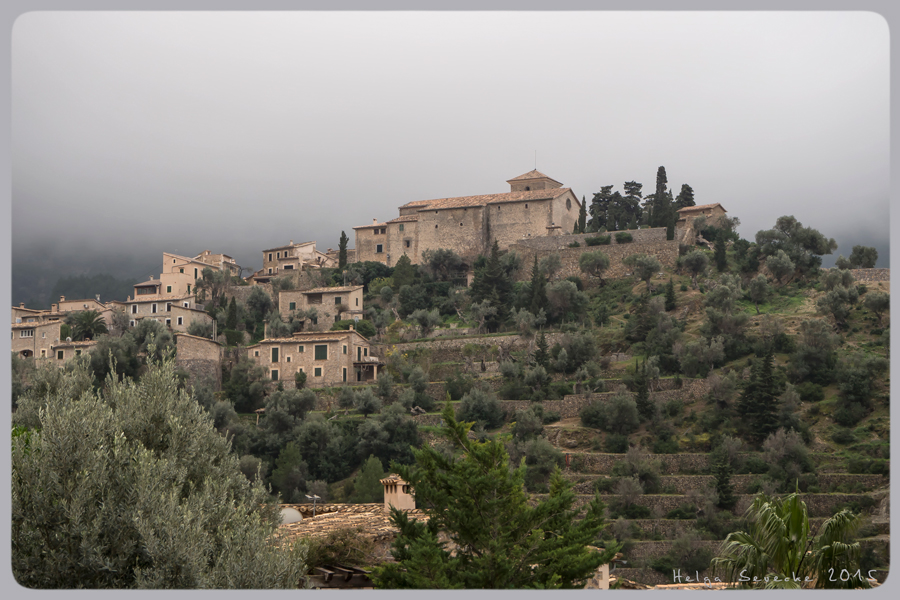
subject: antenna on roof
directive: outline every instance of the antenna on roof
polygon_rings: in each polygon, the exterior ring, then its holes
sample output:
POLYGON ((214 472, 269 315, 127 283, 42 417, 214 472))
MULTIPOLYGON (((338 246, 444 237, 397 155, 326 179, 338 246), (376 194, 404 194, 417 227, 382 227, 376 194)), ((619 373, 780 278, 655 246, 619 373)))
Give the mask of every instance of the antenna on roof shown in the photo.
POLYGON ((535 151, 535 155, 534 166, 535 171, 536 169, 536 149, 535 151))

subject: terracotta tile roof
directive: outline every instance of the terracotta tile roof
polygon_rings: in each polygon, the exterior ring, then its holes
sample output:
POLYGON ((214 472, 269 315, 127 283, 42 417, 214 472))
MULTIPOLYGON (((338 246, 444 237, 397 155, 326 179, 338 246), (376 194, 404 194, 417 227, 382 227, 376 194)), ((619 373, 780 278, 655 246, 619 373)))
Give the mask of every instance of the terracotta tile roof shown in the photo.
POLYGON ((446 198, 424 201, 416 201, 405 204, 399 208, 419 208, 419 211, 484 206, 490 204, 554 199, 571 191, 570 188, 552 188, 554 189, 521 191, 451 198, 446 198))
POLYGON ((326 287, 314 288, 307 290, 296 290, 304 294, 323 293, 342 293, 355 291, 363 288, 365 286, 359 285, 357 286, 346 286, 326 287))
POLYGON ((718 203, 712 203, 714 204, 709 204, 686 207, 678 210, 679 213, 684 212, 692 212, 694 211, 710 209, 718 206, 724 210, 726 210, 718 203))
POLYGON ((134 285, 133 287, 140 287, 153 285, 156 286, 160 286, 161 284, 161 280, 156 280, 152 279, 147 281, 135 284, 134 285))
POLYGON ((379 228, 384 226, 388 223, 384 222, 381 222, 383 223, 374 223, 369 225, 359 226, 353 227, 352 229, 376 228, 379 228))
POLYGON ((98 342, 95 340, 88 340, 82 341, 63 342, 51 345, 51 349, 61 348, 66 347, 70 347, 81 348, 95 346, 98 342))
POLYGON ((37 327, 41 327, 51 325, 60 325, 64 322, 59 320, 55 321, 44 321, 40 322, 36 321, 34 322, 12 323, 11 325, 12 329, 32 329, 37 327))
POLYGON ((401 485, 405 485, 407 482, 402 479, 399 474, 393 473, 387 477, 380 480, 381 485, 394 484, 401 485))
POLYGON ((414 222, 418 220, 418 215, 405 215, 407 216, 402 216, 386 221, 386 224, 394 223, 407 222, 414 222))
MULTIPOLYGON (((379 540, 396 536, 398 530, 390 523, 390 514, 384 511, 384 504, 349 505, 317 505, 315 517, 307 516, 312 510, 312 505, 291 505, 292 508, 306 507, 303 520, 283 525, 277 529, 276 534, 279 538, 286 539, 301 537, 309 537, 313 538, 324 537, 333 532, 342 529, 359 527, 366 536, 379 540)), ((427 521, 429 517, 421 510, 406 511, 411 519, 427 521)))
POLYGON ((509 182, 526 180, 539 179, 543 178, 548 179, 557 183, 561 183, 540 172, 535 169, 524 174, 513 178, 506 181, 509 182))
POLYGON ((192 295, 194 294, 183 296, 169 296, 157 294, 148 294, 144 295, 140 295, 133 298, 129 301, 126 301, 125 304, 130 304, 150 301, 157 302, 169 301, 170 302, 175 302, 195 297, 192 295))
POLYGON ((176 339, 179 337, 183 337, 195 339, 200 340, 211 343, 221 346, 221 343, 211 339, 180 332, 175 332, 174 335, 176 339))
POLYGON ((263 250, 262 252, 266 252, 279 250, 287 248, 293 248, 310 245, 313 245, 317 242, 313 241, 308 241, 302 243, 290 244, 286 245, 263 250))
POLYGON ((257 343, 245 348, 250 348, 269 343, 299 343, 330 342, 339 341, 348 334, 355 334, 367 342, 369 341, 357 331, 343 330, 338 331, 318 332, 295 332, 291 338, 270 338, 264 339, 257 343))

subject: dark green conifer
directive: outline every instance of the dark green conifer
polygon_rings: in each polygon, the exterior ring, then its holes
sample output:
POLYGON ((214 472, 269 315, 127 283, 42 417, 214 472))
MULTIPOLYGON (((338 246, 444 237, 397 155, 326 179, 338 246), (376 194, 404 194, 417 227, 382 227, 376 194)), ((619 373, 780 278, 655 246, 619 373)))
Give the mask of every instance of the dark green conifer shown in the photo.
POLYGON ((670 280, 666 286, 665 301, 665 309, 667 312, 676 309, 676 299, 673 281, 670 276, 670 280))

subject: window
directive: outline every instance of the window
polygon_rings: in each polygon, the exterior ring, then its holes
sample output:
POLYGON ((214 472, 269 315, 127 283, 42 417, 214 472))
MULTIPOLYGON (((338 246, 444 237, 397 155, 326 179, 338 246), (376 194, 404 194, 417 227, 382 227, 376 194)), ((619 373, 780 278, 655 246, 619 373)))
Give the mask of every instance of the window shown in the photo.
POLYGON ((46 358, 46 351, 47 350, 43 349, 41 351, 41 358, 46 358))
POLYGON ((274 347, 272 348, 271 349, 271 362, 275 363, 279 362, 279 348, 275 347, 274 347))
POLYGON ((302 345, 298 346, 298 351, 299 353, 303 353, 304 351, 304 347, 305 346, 302 345))
POLYGON ((315 367, 314 370, 314 377, 321 377, 322 373, 322 368, 320 367, 315 367))
POLYGON ((174 264, 176 263, 176 259, 173 259, 172 262, 174 264))
POLYGON ((167 293, 171 293, 172 291, 172 286, 167 286, 166 291, 167 293))
POLYGON ((196 268, 194 268, 194 278, 197 279, 198 277, 198 269, 196 268))
POLYGON ((268 274, 272 274, 273 271, 272 268, 268 268, 268 274))
POLYGON ((399 231, 402 232, 404 231, 404 224, 400 223, 402 224, 399 224, 399 231))
POLYGON ((368 356, 368 348, 364 348, 364 356, 368 356))
POLYGON ((318 323, 318 317, 316 316, 314 317, 312 317, 311 322, 313 325, 317 325, 318 323))
POLYGON ((525 206, 526 210, 528 208, 528 204, 526 202, 525 206))
POLYGON ((268 260, 271 261, 274 259, 271 257, 273 257, 272 253, 269 253, 268 256, 268 260))
POLYGON ((315 345, 315 360, 328 360, 327 345, 315 345))
POLYGON ((274 381, 278 381, 278 371, 277 369, 273 369, 271 372, 271 380, 274 381))
POLYGON ((359 347, 357 347, 357 362, 361 362, 361 350, 363 350, 359 347))
POLYGON ((463 226, 463 222, 460 222, 460 224, 458 224, 462 227, 463 226))
POLYGON ((171 319, 169 318, 168 317, 165 321, 166 326, 171 326, 171 319))
POLYGON ((22 330, 20 333, 20 338, 29 338, 34 336, 34 330, 22 330))
POLYGON ((40 337, 45 338, 46 338, 46 332, 42 332, 42 336, 40 337))
POLYGON ((571 199, 569 199, 567 198, 566 202, 566 206, 567 210, 570 210, 571 208, 571 199))
POLYGON ((172 303, 167 303, 166 306, 166 312, 171 312, 172 303))
POLYGON ((291 356, 289 355, 287 356, 286 357, 286 362, 290 363, 291 361, 291 356))
POLYGON ((184 268, 180 268, 179 271, 179 272, 183 274, 184 272, 184 268))
POLYGON ((342 370, 342 379, 345 384, 347 381, 347 369, 345 366, 342 370))
POLYGON ((258 350, 254 351, 254 357, 259 357, 259 351, 258 350))
POLYGON ((82 352, 80 349, 75 350, 75 356, 80 356, 82 352))
POLYGON ((347 355, 347 345, 344 345, 342 346, 343 350, 343 354, 347 355))
POLYGON ((179 316, 178 318, 177 316, 177 325, 183 325, 183 317, 179 316))
POLYGON ((376 247, 376 253, 382 253, 383 251, 383 245, 381 244, 377 244, 376 247))
POLYGON ((59 360, 63 360, 64 358, 64 351, 62 350, 58 350, 57 353, 57 359, 59 360))
POLYGON ((436 223, 435 228, 436 229, 438 229, 438 225, 436 223))
POLYGON ((358 296, 355 300, 355 304, 358 308, 359 304, 359 300, 358 296))
POLYGON ((296 310, 296 302, 290 302, 289 305, 289 310, 296 310))
POLYGON ((135 326, 135 322, 136 321, 132 320, 130 322, 130 327, 134 327, 135 326))
POLYGON ((189 302, 184 302, 183 305, 185 308, 189 308, 189 302))
POLYGON ((409 240, 405 240, 405 246, 406 248, 410 248, 411 245, 411 241, 409 240))
POLYGON ((157 304, 155 303, 154 302, 151 306, 151 313, 155 314, 157 311, 157 304))
POLYGON ((334 300, 334 304, 336 305, 340 305, 342 302, 342 298, 340 297, 335 297, 334 300))
POLYGON ((281 255, 280 257, 280 252, 277 252, 276 254, 276 258, 279 259, 280 259, 281 255))
POLYGON ((132 310, 131 309, 132 314, 137 314, 138 310, 138 306, 135 304, 131 306, 132 310))
POLYGON ((187 286, 187 293, 190 293, 191 291, 191 286, 189 283, 187 286))

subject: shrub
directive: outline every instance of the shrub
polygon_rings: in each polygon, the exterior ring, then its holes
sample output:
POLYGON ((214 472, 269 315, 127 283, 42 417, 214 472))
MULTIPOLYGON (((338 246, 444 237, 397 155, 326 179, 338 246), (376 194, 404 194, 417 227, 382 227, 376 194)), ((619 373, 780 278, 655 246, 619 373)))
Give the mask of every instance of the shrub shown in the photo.
POLYGON ((235 346, 243 344, 244 340, 244 334, 242 331, 234 330, 229 330, 225 329, 224 333, 226 337, 226 344, 229 346, 235 346))
POLYGON ((688 291, 688 287, 686 284, 682 283, 680 286, 680 291, 682 292, 686 292, 688 291))
POLYGON ((548 411, 543 414, 542 419, 543 424, 548 424, 552 423, 557 422, 561 419, 560 413, 556 411, 548 411))
POLYGON ((620 244, 633 242, 633 237, 630 233, 626 232, 619 232, 615 234, 616 242, 620 244))
POLYGON ((618 454, 627 452, 629 446, 628 441, 628 435, 610 433, 605 436, 604 444, 605 452, 618 454))
POLYGON ((697 509, 695 506, 688 504, 682 504, 677 508, 670 511, 666 514, 666 519, 677 519, 682 520, 695 519, 697 515, 697 509))
POLYGON ((574 241, 569 244, 568 245, 569 248, 575 248, 580 247, 580 243, 578 241, 574 241))
POLYGON ((844 445, 850 444, 855 441, 855 437, 850 429, 844 428, 839 428, 831 437, 832 441, 839 444, 844 445))
POLYGON ((457 414, 457 419, 464 422, 475 422, 487 429, 496 428, 503 424, 504 412, 495 396, 478 388, 474 388, 462 397, 457 414))
POLYGON ((584 241, 587 246, 609 245, 611 240, 610 234, 605 236, 597 236, 586 238, 584 241))
POLYGON ((464 375, 457 371, 454 375, 448 378, 445 382, 445 390, 450 396, 451 400, 459 400, 472 389, 473 383, 472 378, 464 375))

